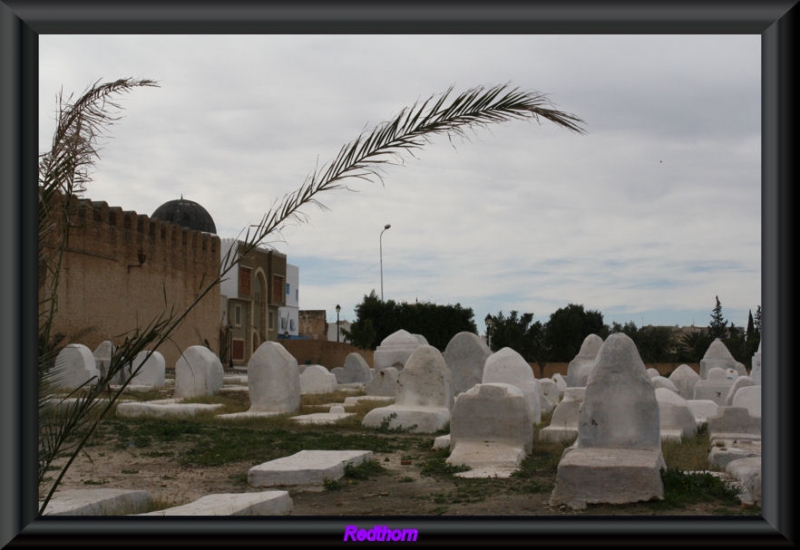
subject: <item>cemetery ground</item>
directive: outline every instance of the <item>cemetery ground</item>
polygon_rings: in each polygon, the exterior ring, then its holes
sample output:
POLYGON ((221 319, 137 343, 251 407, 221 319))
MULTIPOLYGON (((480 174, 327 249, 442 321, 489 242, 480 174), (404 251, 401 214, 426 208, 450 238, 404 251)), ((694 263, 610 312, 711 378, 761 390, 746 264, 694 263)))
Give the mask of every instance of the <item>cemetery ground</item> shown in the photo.
MULTIPOLYGON (((664 475, 665 500, 622 505, 589 505, 585 511, 575 511, 565 507, 550 507, 548 502, 555 483, 558 463, 565 444, 538 442, 538 430, 549 423, 549 414, 535 428, 533 450, 517 473, 506 479, 465 479, 452 475, 462 469, 445 463, 449 450, 433 450, 433 439, 439 434, 417 434, 385 428, 365 428, 360 423, 365 413, 379 405, 363 403, 348 411, 357 414, 332 425, 299 425, 286 416, 229 420, 215 419, 211 412, 189 419, 135 418, 106 417, 67 473, 59 489, 86 489, 94 487, 146 490, 153 496, 153 511, 184 504, 209 494, 255 492, 265 490, 248 486, 247 477, 250 467, 304 450, 372 450, 374 460, 346 470, 344 478, 326 481, 325 486, 314 490, 279 487, 269 489, 288 489, 293 500, 293 516, 694 516, 760 515, 760 507, 743 505, 728 485, 709 473, 694 473, 708 469, 709 439, 704 430, 694 438, 679 444, 666 442, 661 445, 668 470, 664 475)), ((224 392, 192 402, 223 404, 222 414, 248 410, 248 392, 224 392)), ((324 411, 319 405, 339 403, 355 393, 338 391, 331 394, 303 395, 300 414, 324 411)), ((140 394, 125 394, 126 399, 146 400, 170 397, 170 389, 140 394)))

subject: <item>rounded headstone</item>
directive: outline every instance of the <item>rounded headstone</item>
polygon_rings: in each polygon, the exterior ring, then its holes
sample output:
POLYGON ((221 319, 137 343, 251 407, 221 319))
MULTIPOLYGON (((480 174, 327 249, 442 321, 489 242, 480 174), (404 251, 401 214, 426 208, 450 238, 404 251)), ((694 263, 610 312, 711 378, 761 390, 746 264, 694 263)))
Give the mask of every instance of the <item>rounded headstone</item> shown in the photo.
POLYGON ((165 360, 162 354, 157 351, 152 352, 148 357, 149 351, 143 351, 138 353, 134 360, 130 366, 130 372, 135 374, 129 383, 132 385, 148 385, 157 388, 162 388, 165 384, 165 360))
POLYGON ((654 388, 645 366, 632 339, 623 333, 614 333, 608 337, 598 354, 596 364, 588 379, 583 405, 580 411, 578 447, 622 448, 660 450, 660 433, 659 410, 654 388))
POLYGON ((731 368, 735 368, 736 361, 728 349, 720 338, 716 338, 710 345, 700 362, 700 377, 704 379, 708 379, 708 373, 713 368, 719 368, 723 369, 731 368))
POLYGON ((102 374, 97 368, 96 360, 91 350, 86 345, 74 343, 66 345, 56 356, 52 377, 47 377, 53 386, 68 389, 75 389, 85 385, 95 385, 102 374))
POLYGON ((395 404, 405 406, 434 407, 451 408, 453 403, 452 384, 452 377, 441 352, 433 346, 424 345, 419 347, 412 353, 398 377, 395 404))
POLYGON ((444 352, 444 357, 453 377, 453 390, 456 395, 469 389, 482 381, 485 362, 492 352, 483 340, 478 335, 465 331, 456 334, 449 342, 444 352))
POLYGON ((175 368, 175 382, 174 397, 183 399, 216 394, 223 387, 224 370, 218 356, 205 346, 195 345, 186 349, 176 363, 175 368))
POLYGON ((660 428, 664 430, 680 430, 682 438, 690 438, 697 434, 697 424, 693 413, 686 400, 682 398, 679 394, 666 388, 656 388, 655 393, 659 408, 660 428))
POLYGON ((365 359, 359 353, 353 352, 346 357, 341 374, 337 374, 338 381, 343 384, 358 383, 363 383, 365 384, 371 380, 371 370, 365 359))
POLYGON ((589 375, 594 367, 596 358, 599 351, 603 344, 602 338, 595 334, 589 334, 584 340, 578 353, 569 364, 566 379, 568 386, 573 387, 581 387, 586 385, 589 375))
POLYGON ((531 415, 535 424, 541 423, 541 412, 540 391, 538 383, 528 362, 517 352, 511 348, 505 347, 489 356, 484 366, 482 383, 504 383, 514 385, 522 391, 531 410, 531 415))
POLYGON ((672 374, 669 376, 669 380, 673 382, 679 393, 684 399, 692 399, 694 395, 694 386, 700 378, 696 371, 686 364, 682 364, 674 370, 672 374))
MULTIPOLYGON (((299 411, 301 390, 299 368, 296 360, 280 343, 268 341, 261 344, 248 362, 248 382, 251 406, 250 411, 257 412, 271 412, 292 414, 299 411)), ((307 366, 306 371, 312 367, 307 366)))
POLYGON ((422 345, 418 337, 402 329, 401 329, 385 338, 373 353, 375 371, 380 371, 387 367, 394 367, 401 371, 404 367, 406 362, 416 348, 422 345))

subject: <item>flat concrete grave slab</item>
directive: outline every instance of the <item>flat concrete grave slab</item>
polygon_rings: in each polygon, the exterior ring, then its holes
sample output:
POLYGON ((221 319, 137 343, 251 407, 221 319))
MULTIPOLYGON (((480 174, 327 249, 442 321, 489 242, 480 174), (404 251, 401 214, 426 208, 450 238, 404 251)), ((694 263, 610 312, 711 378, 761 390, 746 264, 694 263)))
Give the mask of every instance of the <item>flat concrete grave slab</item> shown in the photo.
POLYGON ((461 464, 469 464, 471 469, 467 471, 453 474, 458 477, 469 478, 508 478, 516 471, 527 453, 522 447, 498 442, 460 441, 447 460, 448 464, 456 465, 461 464))
MULTIPOLYGON (((139 384, 128 384, 125 388, 123 393, 127 392, 132 393, 143 393, 151 391, 160 389, 155 386, 151 385, 139 384)), ((113 392, 119 391, 122 387, 121 385, 110 385, 109 389, 113 392)))
POLYGON ((131 402, 121 403, 117 406, 116 413, 119 416, 128 418, 145 417, 170 418, 182 418, 193 417, 199 414, 213 412, 223 407, 225 405, 218 404, 166 403, 159 403, 154 402, 131 402))
POLYGON ((739 497, 742 502, 753 504, 761 502, 762 479, 761 472, 761 456, 757 457, 743 458, 730 462, 725 468, 726 472, 739 481, 742 493, 739 497))
POLYGON ((45 510, 43 515, 98 516, 111 516, 137 514, 151 506, 152 500, 149 491, 106 488, 98 489, 79 489, 56 492, 45 510))
POLYGON ((761 457, 761 440, 753 440, 715 439, 712 444, 708 457, 709 463, 712 467, 724 469, 733 461, 745 458, 761 457))
POLYGON ((265 418, 284 415, 288 413, 260 411, 252 411, 248 410, 243 412, 223 414, 217 415, 213 418, 225 421, 226 420, 233 420, 247 418, 265 418))
POLYGON ((305 450, 292 455, 273 460, 251 468, 248 473, 248 485, 255 487, 288 486, 323 486, 326 480, 334 481, 344 477, 345 467, 349 464, 355 466, 372 459, 373 453, 369 451, 361 450, 327 451, 323 450, 305 450))
POLYGON ((366 395, 361 396, 353 396, 345 398, 344 403, 344 408, 351 408, 365 402, 373 403, 381 405, 388 405, 395 402, 395 396, 366 395))
POLYGON ((216 494, 207 495, 193 502, 184 505, 138 515, 145 516, 280 516, 289 515, 293 509, 293 502, 287 491, 265 491, 254 493, 238 493, 216 494))
POLYGON ((249 392, 249 387, 242 385, 224 385, 219 389, 219 393, 242 393, 249 392))
POLYGON ((238 374, 234 375, 223 375, 223 385, 234 385, 238 386, 242 385, 246 386, 248 383, 248 375, 241 375, 238 374))
POLYGON ((447 435, 442 435, 435 438, 432 448, 433 450, 446 449, 450 449, 450 438, 451 440, 450 434, 445 434, 447 435))
POLYGON ((344 407, 341 405, 335 405, 330 408, 329 412, 315 413, 291 417, 291 420, 303 424, 333 424, 341 420, 355 415, 352 413, 346 413, 344 407))
POLYGON ((654 499, 663 500, 663 483, 661 479, 660 470, 665 467, 661 451, 656 451, 628 448, 575 448, 565 453, 558 466, 557 479, 557 490, 551 494, 550 506, 566 505, 573 509, 585 509, 587 504, 598 503, 620 504, 634 502, 648 501, 654 499))

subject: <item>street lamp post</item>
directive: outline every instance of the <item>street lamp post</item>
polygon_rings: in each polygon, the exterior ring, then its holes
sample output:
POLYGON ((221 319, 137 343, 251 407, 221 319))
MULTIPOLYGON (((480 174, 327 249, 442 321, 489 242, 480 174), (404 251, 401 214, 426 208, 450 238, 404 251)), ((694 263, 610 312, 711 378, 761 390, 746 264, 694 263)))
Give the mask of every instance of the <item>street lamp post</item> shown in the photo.
POLYGON ((493 319, 490 314, 487 314, 485 318, 487 341, 487 345, 491 350, 490 337, 490 332, 493 321, 493 319))
POLYGON ((337 316, 337 325, 336 323, 337 329, 337 343, 339 343, 340 339, 340 323, 339 316, 341 308, 339 304, 337 304, 335 308, 337 316))
POLYGON ((383 280, 382 257, 382 236, 385 231, 391 228, 391 224, 386 224, 383 230, 380 234, 379 242, 380 248, 380 257, 381 291, 381 300, 383 301, 384 297, 383 290, 383 280))

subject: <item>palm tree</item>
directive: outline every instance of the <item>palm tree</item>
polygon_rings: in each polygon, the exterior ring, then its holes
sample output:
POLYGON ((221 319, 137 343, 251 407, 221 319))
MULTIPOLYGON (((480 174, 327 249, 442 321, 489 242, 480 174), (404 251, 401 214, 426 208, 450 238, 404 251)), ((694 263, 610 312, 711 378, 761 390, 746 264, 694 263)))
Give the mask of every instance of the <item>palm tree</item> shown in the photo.
POLYGON ((72 404, 54 407, 49 396, 50 384, 60 370, 54 359, 63 342, 50 333, 57 310, 56 294, 62 257, 67 245, 73 196, 79 195, 90 180, 90 171, 98 159, 97 140, 117 119, 108 110, 120 108, 111 98, 136 88, 158 86, 153 80, 121 79, 103 84, 96 83, 74 102, 60 95, 57 125, 50 151, 39 157, 39 220, 40 264, 43 276, 40 282, 39 359, 39 481, 40 487, 56 456, 66 453, 69 457, 41 503, 39 513, 43 512, 67 470, 136 372, 129 373, 119 389, 110 392, 111 381, 140 351, 157 349, 207 293, 214 288, 242 257, 269 237, 279 233, 289 221, 305 221, 304 207, 310 204, 325 208, 318 198, 324 192, 346 188, 345 180, 383 181, 382 170, 386 165, 402 165, 403 156, 423 147, 437 134, 468 139, 467 130, 513 120, 544 119, 576 133, 583 134, 582 119, 555 109, 544 95, 524 91, 505 85, 475 87, 454 96, 452 88, 402 110, 392 119, 376 126, 342 147, 332 161, 314 170, 300 187, 276 202, 257 224, 244 230, 243 245, 237 253, 222 258, 220 275, 205 285, 190 304, 181 313, 169 308, 145 327, 136 327, 113 353, 110 365, 102 378, 75 391, 77 398, 72 404))

